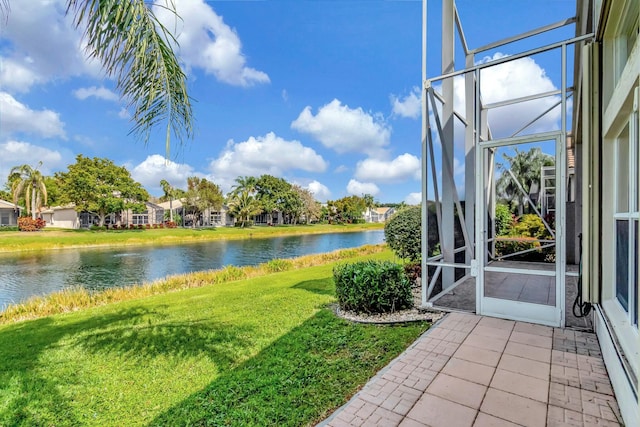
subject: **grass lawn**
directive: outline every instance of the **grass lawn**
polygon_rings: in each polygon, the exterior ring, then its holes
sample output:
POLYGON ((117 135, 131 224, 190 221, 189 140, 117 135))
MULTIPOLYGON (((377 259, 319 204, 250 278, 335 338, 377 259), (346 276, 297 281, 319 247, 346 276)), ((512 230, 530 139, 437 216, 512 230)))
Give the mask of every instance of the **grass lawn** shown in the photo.
MULTIPOLYGON (((0 325, 0 425, 108 426, 163 425, 311 425, 321 420, 342 404, 377 371, 403 350, 429 326, 425 322, 399 327, 351 324, 336 317, 326 305, 334 300, 333 262, 325 265, 299 269, 242 280, 167 293, 34 320, 0 325)), ((390 252, 368 256, 390 258, 390 252)))
POLYGON ((55 249, 68 247, 95 246, 148 245, 184 243, 223 239, 242 239, 307 234, 343 232, 382 229, 384 224, 369 223, 365 224, 333 225, 326 224, 266 227, 260 226, 245 228, 224 227, 199 229, 180 228, 174 229, 125 230, 103 231, 50 229, 46 228, 38 232, 3 231, 0 226, 0 252, 7 252, 55 249))

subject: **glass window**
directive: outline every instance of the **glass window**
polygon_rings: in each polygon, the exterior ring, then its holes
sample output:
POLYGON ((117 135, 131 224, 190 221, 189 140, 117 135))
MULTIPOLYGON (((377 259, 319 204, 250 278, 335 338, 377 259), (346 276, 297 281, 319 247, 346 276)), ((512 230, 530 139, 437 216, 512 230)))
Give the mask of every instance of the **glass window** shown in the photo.
POLYGON ((615 75, 616 83, 622 74, 630 56, 634 46, 638 39, 639 26, 638 11, 638 3, 631 1, 627 9, 624 13, 623 20, 616 38, 615 47, 616 66, 615 75))
POLYGON ((623 220, 616 220, 616 254, 615 258, 616 266, 615 275, 616 297, 625 310, 625 311, 629 311, 629 221, 623 220))
POLYGON ((617 181, 616 190, 616 200, 616 212, 621 213, 629 212, 629 188, 630 184, 629 161, 629 125, 627 124, 619 136, 617 141, 616 160, 616 177, 617 181))
POLYGON ((633 235, 635 240, 633 257, 634 263, 632 272, 631 289, 632 293, 633 313, 632 319, 633 323, 637 328, 638 322, 638 292, 639 284, 638 280, 639 268, 639 262, 640 254, 638 251, 639 221, 633 221, 634 226, 633 235))

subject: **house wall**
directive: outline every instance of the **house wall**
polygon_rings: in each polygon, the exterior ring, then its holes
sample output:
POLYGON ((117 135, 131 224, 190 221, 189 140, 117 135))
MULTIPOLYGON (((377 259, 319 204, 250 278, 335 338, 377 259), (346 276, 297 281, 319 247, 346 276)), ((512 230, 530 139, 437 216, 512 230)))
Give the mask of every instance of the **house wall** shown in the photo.
POLYGON ((575 127, 581 129, 583 166, 582 227, 585 238, 583 281, 588 299, 595 304, 594 323, 607 367, 626 425, 640 425, 640 405, 638 401, 638 381, 640 369, 640 337, 638 326, 640 266, 638 266, 640 233, 640 171, 640 150, 638 104, 640 96, 640 46, 638 32, 640 9, 637 0, 596 1, 594 9, 596 42, 580 51, 583 68, 580 124, 575 127))
POLYGON ((77 212, 72 208, 66 209, 54 209, 52 213, 43 213, 42 215, 43 219, 47 222, 47 226, 70 229, 76 229, 80 227, 80 225, 77 212))
POLYGON ((13 210, 15 209, 0 208, 0 226, 13 226, 17 225, 17 213, 13 210))

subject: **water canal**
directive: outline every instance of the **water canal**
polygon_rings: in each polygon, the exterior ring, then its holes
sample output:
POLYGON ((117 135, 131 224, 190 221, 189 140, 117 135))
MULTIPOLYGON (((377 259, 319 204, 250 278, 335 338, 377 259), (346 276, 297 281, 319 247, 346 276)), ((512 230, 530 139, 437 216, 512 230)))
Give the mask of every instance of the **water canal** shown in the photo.
POLYGON ((384 239, 383 229, 374 231, 290 236, 244 240, 216 241, 167 246, 129 247, 101 249, 96 248, 55 250, 37 253, 9 254, 0 254, 0 312, 9 304, 23 301, 34 295, 42 295, 78 285, 91 290, 148 282, 171 275, 221 268, 227 265, 241 266, 258 264, 277 258, 290 258, 304 255, 329 252, 334 250, 382 243, 384 239))

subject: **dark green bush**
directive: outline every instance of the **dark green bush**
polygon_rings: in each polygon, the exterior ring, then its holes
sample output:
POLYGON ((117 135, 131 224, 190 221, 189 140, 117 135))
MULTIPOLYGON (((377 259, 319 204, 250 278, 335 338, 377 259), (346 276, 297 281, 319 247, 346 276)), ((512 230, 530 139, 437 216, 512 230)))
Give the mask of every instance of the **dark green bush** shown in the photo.
POLYGON ((340 307, 344 310, 371 313, 386 313, 413 307, 410 281, 405 274, 402 266, 388 261, 380 261, 370 260, 347 264, 340 264, 333 268, 333 274, 336 286, 336 294, 340 307))
POLYGON ((248 220, 244 221, 236 221, 234 225, 235 227, 244 228, 248 228, 253 227, 254 223, 254 221, 252 220, 248 220))
POLYGON ((514 222, 513 217, 507 205, 501 204, 497 204, 495 210, 495 214, 496 234, 499 236, 508 235, 511 231, 514 222))
POLYGON ((421 256, 421 206, 413 206, 400 211, 394 215, 385 225, 384 232, 386 241, 391 250, 399 257, 403 259, 407 259, 414 262, 420 260, 421 256))

